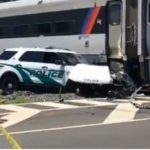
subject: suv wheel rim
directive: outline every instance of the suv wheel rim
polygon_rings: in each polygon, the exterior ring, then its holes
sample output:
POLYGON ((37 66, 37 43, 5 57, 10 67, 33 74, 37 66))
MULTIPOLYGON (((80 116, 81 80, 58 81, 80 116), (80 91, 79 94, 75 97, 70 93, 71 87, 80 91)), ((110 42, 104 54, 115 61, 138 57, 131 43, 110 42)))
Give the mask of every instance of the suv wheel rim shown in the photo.
POLYGON ((8 83, 6 87, 6 89, 5 89, 7 94, 12 94, 14 90, 14 87, 12 83, 8 83))
POLYGON ((8 95, 13 93, 15 91, 17 84, 17 80, 16 79, 12 77, 10 78, 11 77, 7 77, 3 80, 2 91, 4 92, 1 92, 5 95, 8 95))
POLYGON ((12 83, 8 83, 8 87, 7 85, 8 89, 13 89, 13 84, 12 83))

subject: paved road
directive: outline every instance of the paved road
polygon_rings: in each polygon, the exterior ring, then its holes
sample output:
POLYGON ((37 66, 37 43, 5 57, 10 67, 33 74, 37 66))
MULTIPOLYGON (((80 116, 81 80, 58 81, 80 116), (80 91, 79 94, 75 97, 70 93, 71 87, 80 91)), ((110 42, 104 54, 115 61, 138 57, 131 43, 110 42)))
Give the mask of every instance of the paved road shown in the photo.
POLYGON ((119 124, 103 125, 79 128, 66 129, 50 131, 39 131, 27 133, 19 133, 14 135, 15 139, 18 141, 22 148, 33 148, 35 149, 40 148, 42 149, 47 148, 51 149, 52 148, 63 148, 65 149, 70 148, 68 149, 78 148, 82 149, 82 148, 86 149, 91 148, 91 149, 100 148, 115 149, 120 148, 118 149, 135 148, 133 149, 142 148, 140 149, 150 148, 150 141, 149 143, 150 135, 149 127, 150 125, 150 121, 144 121, 140 122, 124 123, 119 124))
MULTIPOLYGON (((70 149, 77 148, 92 148, 90 149, 99 148, 139 148, 150 148, 150 141, 149 143, 150 135, 149 131, 150 123, 150 110, 139 110, 129 103, 125 101, 123 102, 109 102, 93 100, 82 100, 78 101, 70 101, 63 103, 56 103, 50 102, 31 104, 15 106, 9 106, 12 112, 5 116, 5 120, 9 116, 7 122, 2 125, 6 126, 16 140, 22 148, 28 149, 35 148, 33 149, 42 148, 40 149, 49 148, 72 148, 70 149), (25 111, 27 116, 24 119, 17 121, 17 118, 15 121, 11 120, 11 117, 20 116, 25 111), (18 108, 15 113, 15 108, 18 108), (31 112, 28 115, 27 112, 31 112)), ((0 107, 4 109, 3 105, 0 107)), ((143 100, 142 103, 146 103, 143 100)), ((0 138, 3 138, 2 134, 0 138)))
POLYGON ((12 147, 11 146, 4 136, 0 136, 0 149, 11 149, 12 147))

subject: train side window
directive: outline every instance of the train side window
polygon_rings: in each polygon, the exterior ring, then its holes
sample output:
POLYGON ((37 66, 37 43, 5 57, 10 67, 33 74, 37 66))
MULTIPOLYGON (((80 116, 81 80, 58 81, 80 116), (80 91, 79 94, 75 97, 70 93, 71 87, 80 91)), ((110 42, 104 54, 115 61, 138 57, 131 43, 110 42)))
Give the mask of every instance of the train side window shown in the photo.
POLYGON ((113 4, 115 5, 110 5, 108 10, 109 10, 108 14, 109 12, 109 24, 114 26, 115 25, 120 25, 121 19, 121 5, 117 4, 113 4))
POLYGON ((16 25, 18 26, 14 26, 13 29, 13 34, 18 36, 27 35, 28 34, 29 26, 27 25, 16 25))
POLYGON ((32 28, 33 34, 39 34, 37 35, 42 34, 50 34, 51 32, 51 24, 49 23, 43 23, 39 24, 36 24, 32 25, 32 28))
POLYGON ((19 1, 17 0, 0 0, 0 3, 8 2, 15 1, 19 1))
POLYGON ((10 33, 10 27, 8 26, 3 26, 1 27, 0 28, 0 37, 8 37, 10 33))
POLYGON ((74 29, 75 21, 61 21, 59 22, 55 22, 55 33, 58 34, 69 33, 73 33, 74 31, 74 29))

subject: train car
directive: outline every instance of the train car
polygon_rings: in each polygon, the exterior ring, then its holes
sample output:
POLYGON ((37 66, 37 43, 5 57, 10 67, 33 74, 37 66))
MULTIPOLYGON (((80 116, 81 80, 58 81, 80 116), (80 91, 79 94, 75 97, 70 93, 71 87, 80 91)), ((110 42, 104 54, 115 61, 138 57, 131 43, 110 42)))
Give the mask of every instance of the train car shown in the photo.
POLYGON ((126 57, 125 57, 124 61, 126 65, 124 65, 125 70, 126 70, 139 85, 144 84, 148 84, 149 87, 150 79, 150 0, 127 0, 126 3, 126 28, 125 33, 126 31, 125 49, 125 53, 126 57))
POLYGON ((150 83, 150 0, 138 0, 138 11, 137 15, 138 21, 138 28, 137 33, 138 41, 137 43, 139 59, 140 67, 140 76, 144 83, 150 83))
POLYGON ((84 55, 88 59, 90 63, 101 64, 107 63, 107 54, 110 55, 110 58, 115 58, 119 59, 122 58, 123 52, 125 49, 125 20, 123 16, 125 15, 125 1, 95 0, 31 0, 33 1, 25 0, 20 0, 14 1, 0 3, 0 49, 16 47, 22 46, 23 47, 42 47, 51 46, 71 49, 72 50, 84 55), (106 51, 108 49, 113 52, 111 54, 106 51))

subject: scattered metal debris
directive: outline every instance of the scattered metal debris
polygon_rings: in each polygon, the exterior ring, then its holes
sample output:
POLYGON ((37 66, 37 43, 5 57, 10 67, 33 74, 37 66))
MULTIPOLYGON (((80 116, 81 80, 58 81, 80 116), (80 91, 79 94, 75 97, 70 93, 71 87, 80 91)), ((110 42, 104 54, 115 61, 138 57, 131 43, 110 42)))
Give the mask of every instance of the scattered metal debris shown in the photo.
POLYGON ((130 101, 130 103, 134 106, 139 109, 150 109, 150 103, 149 105, 147 104, 142 104, 142 105, 135 103, 137 102, 130 101))
MULTIPOLYGON (((141 105, 135 102, 135 100, 134 101, 134 102, 130 100, 130 103, 134 106, 139 109, 150 109, 150 102, 148 106, 148 104, 141 104, 141 105)), ((136 99, 134 98, 136 97, 138 92, 143 88, 141 87, 140 87, 136 89, 132 94, 130 98, 131 99, 136 99)))
POLYGON ((142 86, 141 86, 138 88, 131 94, 130 99, 134 99, 137 95, 137 94, 142 88, 142 86))
POLYGON ((107 100, 121 99, 128 98, 130 103, 134 106, 139 109, 150 109, 150 103, 148 104, 141 104, 141 105, 137 103, 136 104, 135 98, 138 94, 138 93, 142 88, 142 87, 141 85, 138 89, 136 86, 133 81, 128 74, 121 72, 119 72, 117 73, 112 76, 114 80, 114 89, 112 89, 108 91, 108 95, 107 100), (117 86, 116 84, 117 82, 117 86))

